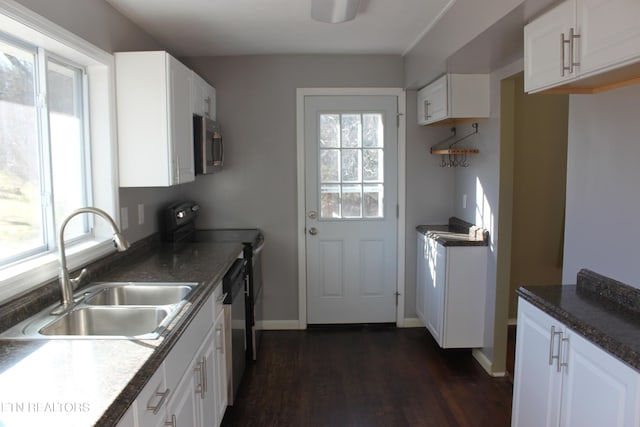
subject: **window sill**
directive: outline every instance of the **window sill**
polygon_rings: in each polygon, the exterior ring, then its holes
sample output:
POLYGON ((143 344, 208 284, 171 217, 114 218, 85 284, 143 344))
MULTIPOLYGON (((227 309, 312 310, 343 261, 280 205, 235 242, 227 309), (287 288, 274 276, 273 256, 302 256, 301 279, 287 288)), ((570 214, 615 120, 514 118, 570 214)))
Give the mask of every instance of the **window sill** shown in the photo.
MULTIPOLYGON (((58 276, 59 266, 58 252, 40 256, 0 270, 0 304, 53 280, 58 276)), ((66 249, 67 264, 70 271, 76 269, 111 253, 115 252, 112 241, 108 240, 91 240, 79 243, 66 249)))

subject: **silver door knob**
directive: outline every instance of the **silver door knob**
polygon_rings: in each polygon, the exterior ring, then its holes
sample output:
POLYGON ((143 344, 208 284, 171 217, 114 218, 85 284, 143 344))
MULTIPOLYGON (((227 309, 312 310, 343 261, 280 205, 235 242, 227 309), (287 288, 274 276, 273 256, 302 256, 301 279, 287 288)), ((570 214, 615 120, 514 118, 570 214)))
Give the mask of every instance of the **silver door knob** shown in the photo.
POLYGON ((308 212, 308 217, 311 219, 316 219, 317 215, 317 212, 312 210, 308 212))
POLYGON ((309 234, 311 235, 315 235, 319 232, 318 231, 315 227, 311 227, 310 229, 309 227, 309 234))

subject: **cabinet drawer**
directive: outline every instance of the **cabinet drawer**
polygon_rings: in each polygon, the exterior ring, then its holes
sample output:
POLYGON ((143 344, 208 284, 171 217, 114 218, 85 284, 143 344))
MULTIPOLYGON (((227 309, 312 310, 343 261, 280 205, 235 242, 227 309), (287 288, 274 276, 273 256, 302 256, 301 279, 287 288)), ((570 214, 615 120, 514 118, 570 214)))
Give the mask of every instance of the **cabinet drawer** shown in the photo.
POLYGON ((187 367, 188 362, 192 360, 195 353, 201 345, 207 333, 213 327, 213 296, 212 294, 202 306, 178 342, 168 355, 164 362, 165 366, 167 384, 171 387, 177 385, 180 379, 182 378, 187 367))

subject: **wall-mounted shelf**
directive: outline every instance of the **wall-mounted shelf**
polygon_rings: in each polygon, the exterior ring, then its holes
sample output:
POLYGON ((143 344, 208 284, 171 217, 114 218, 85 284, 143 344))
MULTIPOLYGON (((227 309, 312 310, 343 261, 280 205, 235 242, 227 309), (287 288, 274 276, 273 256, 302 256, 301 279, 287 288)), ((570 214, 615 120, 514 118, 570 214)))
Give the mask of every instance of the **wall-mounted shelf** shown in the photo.
POLYGON ((454 145, 478 133, 478 123, 473 123, 472 125, 473 131, 465 136, 456 140, 446 148, 438 148, 436 147, 456 137, 456 127, 451 127, 451 135, 430 148, 430 153, 434 155, 441 155, 442 159, 440 165, 442 167, 458 167, 456 166, 466 167, 470 166, 467 160, 468 155, 477 154, 479 153, 479 149, 471 148, 453 148, 454 145))
POLYGON ((480 150, 476 149, 467 149, 461 148, 463 149, 431 149, 431 154, 438 155, 459 155, 474 154, 478 154, 480 150))

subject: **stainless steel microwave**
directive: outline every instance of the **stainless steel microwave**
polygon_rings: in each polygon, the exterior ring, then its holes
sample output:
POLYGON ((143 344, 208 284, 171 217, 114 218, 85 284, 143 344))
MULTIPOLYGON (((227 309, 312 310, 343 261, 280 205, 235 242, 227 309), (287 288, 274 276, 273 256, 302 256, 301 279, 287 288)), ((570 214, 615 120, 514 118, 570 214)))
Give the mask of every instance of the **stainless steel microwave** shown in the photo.
POLYGON ((223 141, 219 124, 215 121, 203 116, 193 115, 194 137, 194 150, 195 170, 196 174, 210 174, 223 168, 224 154, 223 141))

